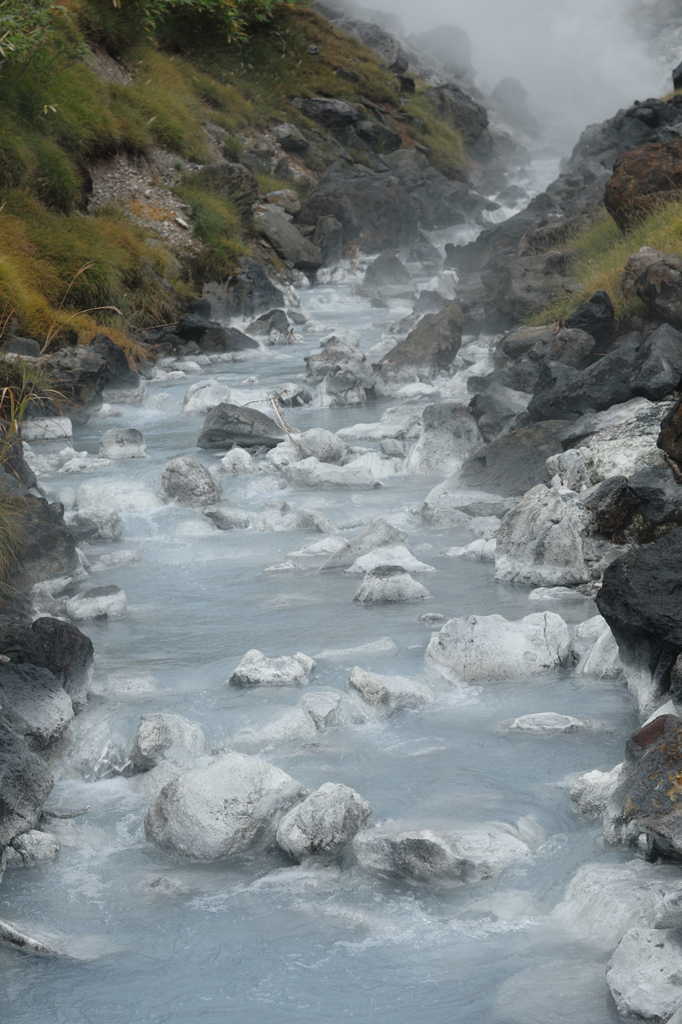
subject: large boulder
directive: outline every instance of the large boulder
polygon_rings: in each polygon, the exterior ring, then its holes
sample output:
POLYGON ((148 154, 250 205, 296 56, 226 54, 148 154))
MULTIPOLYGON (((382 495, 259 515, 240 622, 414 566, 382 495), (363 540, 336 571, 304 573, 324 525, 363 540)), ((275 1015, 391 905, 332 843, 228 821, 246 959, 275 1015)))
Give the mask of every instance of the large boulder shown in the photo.
POLYGON ((320 350, 313 352, 305 358, 306 368, 305 381, 320 385, 319 395, 320 403, 324 406, 365 404, 368 391, 372 391, 377 380, 373 368, 362 351, 358 348, 332 336, 323 343, 320 350))
POLYGON ((426 407, 422 415, 423 433, 407 459, 406 467, 409 472, 432 474, 452 474, 457 472, 471 454, 479 448, 482 438, 479 428, 471 412, 457 403, 444 402, 426 407))
POLYGON ((415 283, 406 267, 394 253, 384 252, 379 255, 368 267, 363 278, 362 291, 370 297, 375 304, 383 304, 389 299, 410 298, 414 296, 416 289, 415 283))
POLYGON ((571 271, 576 261, 576 254, 570 251, 551 250, 521 257, 514 255, 501 254, 490 261, 482 276, 487 302, 494 312, 488 312, 493 325, 510 326, 541 310, 564 294, 569 283, 571 271))
POLYGON ((634 333, 623 340, 608 353, 585 370, 579 371, 557 363, 543 364, 540 377, 528 409, 533 420, 574 419, 590 411, 607 409, 611 406, 641 396, 653 401, 659 401, 678 387, 682 378, 682 334, 668 324, 664 324, 642 341, 641 335, 634 333))
POLYGON ((443 85, 427 88, 427 95, 441 117, 459 131, 467 147, 472 148, 476 147, 487 134, 488 124, 488 116, 485 108, 454 83, 450 82, 443 85))
POLYGON ((363 831, 355 839, 353 845, 360 868, 379 876, 426 883, 442 881, 462 885, 498 877, 506 867, 515 862, 526 860, 530 857, 530 849, 514 832, 513 828, 492 824, 456 829, 439 830, 421 829, 399 829, 386 826, 363 831))
MULTIPOLYGON (((599 352, 605 352, 612 344, 615 338, 615 317, 612 301, 605 291, 598 291, 588 301, 584 303, 564 321, 564 327, 570 330, 579 330, 588 334, 594 339, 599 352)), ((563 359, 569 365, 576 365, 563 359)))
POLYGON ((562 450, 561 435, 566 426, 565 420, 549 420, 545 422, 514 429, 480 448, 465 461, 458 475, 459 485, 506 496, 523 494, 532 487, 546 480, 546 462, 549 457, 562 450))
POLYGON ((467 682, 494 681, 530 678, 559 667, 568 657, 570 650, 570 638, 568 628, 562 618, 555 613, 543 612, 529 615, 516 622, 508 621, 499 615, 483 616, 470 615, 449 620, 430 640, 425 656, 426 664, 451 680, 467 682))
POLYGON ((346 101, 337 99, 320 97, 313 97, 303 100, 300 104, 301 111, 309 118, 330 129, 335 130, 351 127, 360 121, 361 115, 356 106, 346 101))
POLYGON ((277 844, 294 860, 300 862, 311 856, 335 856, 353 840, 372 811, 371 805, 356 792, 347 786, 327 782, 290 810, 281 820, 276 833, 277 844))
POLYGON ((52 772, 44 759, 30 750, 25 740, 9 729, 6 720, 0 720, 0 844, 6 845, 17 835, 36 827, 41 816, 43 805, 53 787, 52 772))
POLYGON ((301 234, 282 209, 277 204, 271 204, 266 208, 259 209, 255 216, 255 224, 258 231, 272 246, 279 255, 297 269, 311 271, 318 269, 323 264, 323 256, 321 250, 301 234))
POLYGON ((284 772, 259 758, 233 752, 218 757, 206 767, 191 770, 167 784, 148 810, 145 820, 145 830, 149 839, 163 848, 194 860, 210 861, 247 854, 272 845, 280 818, 295 804, 305 797, 308 791, 299 783, 284 772))
POLYGON ((484 391, 474 394, 469 404, 469 408, 476 421, 483 440, 488 443, 492 441, 499 435, 512 426, 517 416, 523 415, 526 411, 530 395, 506 387, 494 381, 484 391))
POLYGON ((70 698, 58 680, 48 669, 29 664, 1 663, 0 668, 0 703, 7 721, 15 732, 24 738, 32 749, 43 750, 60 738, 74 716, 73 706, 70 698))
POLYGON ((401 365, 414 366, 432 373, 451 367, 461 345, 464 319, 461 309, 456 303, 451 303, 438 313, 424 317, 415 329, 409 333, 406 339, 398 344, 386 355, 385 360, 401 365))
POLYGON ((77 556, 75 539, 71 531, 64 522, 64 508, 60 502, 49 503, 45 500, 25 495, 25 520, 26 540, 19 564, 16 568, 12 584, 17 591, 25 592, 38 582, 64 577, 73 577, 81 565, 77 556))
POLYGON ((373 22, 349 18, 343 18, 336 22, 336 27, 341 31, 356 38, 368 48, 373 51, 386 68, 398 75, 403 74, 408 68, 408 60, 402 49, 398 39, 384 28, 373 22))
POLYGON ((236 447, 248 449, 261 447, 272 448, 288 438, 285 430, 268 416, 254 409, 232 405, 226 402, 221 402, 210 411, 203 422, 197 445, 206 449, 229 449, 236 447))
POLYGON ((679 964, 682 953, 682 937, 678 930, 636 927, 629 930, 622 938, 607 967, 606 979, 621 1019, 653 1022, 673 1021, 677 1024, 678 1016, 675 1012, 682 1004, 682 981, 679 970, 679 964))
MULTIPOLYGON (((203 293, 204 299, 209 301, 212 314, 227 319, 237 318, 252 319, 260 313, 276 307, 281 308, 284 303, 284 296, 281 290, 274 285, 268 276, 266 270, 256 259, 246 258, 241 261, 239 274, 224 283, 211 283, 204 286, 203 293)), ((258 343, 248 338, 250 348, 258 348, 258 343)))
POLYGON ((663 702, 671 684, 671 672, 682 649, 682 597, 679 586, 682 569, 682 529, 677 529, 647 547, 633 549, 613 563, 605 572, 602 587, 596 599, 599 610, 608 623, 618 643, 630 689, 642 713, 648 714, 663 702))
POLYGON ((212 505, 219 501, 222 495, 222 490, 209 471, 197 460, 189 456, 181 456, 167 463, 162 473, 161 482, 163 490, 169 498, 181 504, 192 505, 212 505))
POLYGON ((93 672, 94 651, 92 642, 75 626, 61 619, 46 617, 38 618, 30 625, 16 619, 1 617, 0 622, 0 651, 12 664, 21 665, 26 664, 49 670, 64 688, 71 699, 75 710, 79 711, 85 706, 93 672))
POLYGON ((394 177, 385 174, 377 175, 366 174, 360 175, 341 169, 339 165, 332 165, 302 204, 302 209, 297 219, 300 223, 315 226, 321 217, 332 216, 343 226, 343 244, 355 243, 366 252, 400 248, 411 243, 418 235, 418 211, 411 198, 394 177))
POLYGON ((91 588, 67 599, 65 607, 66 614, 76 621, 82 622, 99 619, 117 619, 123 617, 127 611, 127 601, 125 593, 122 588, 113 584, 91 588))
POLYGON ((612 175, 606 185, 604 201, 607 210, 624 232, 663 202, 677 201, 682 185, 682 140, 677 138, 669 142, 653 142, 633 148, 619 157, 614 166, 612 175))

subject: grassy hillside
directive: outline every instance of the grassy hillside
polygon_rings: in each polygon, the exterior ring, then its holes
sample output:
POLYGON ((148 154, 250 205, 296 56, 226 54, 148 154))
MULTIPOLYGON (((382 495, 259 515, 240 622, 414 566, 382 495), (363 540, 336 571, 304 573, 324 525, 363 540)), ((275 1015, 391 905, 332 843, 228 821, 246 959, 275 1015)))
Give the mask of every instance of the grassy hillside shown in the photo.
MULTIPOLYGON (((329 95, 355 102, 380 103, 407 145, 427 145, 437 166, 454 177, 466 159, 457 133, 440 121, 421 89, 406 102, 400 100, 397 80, 360 44, 336 32, 327 21, 305 7, 279 9, 269 23, 251 25, 247 38, 230 42, 208 13, 177 12, 157 22, 153 33, 140 20, 140 2, 112 5, 110 0, 66 0, 67 15, 57 17, 31 59, 0 64, 0 333, 12 326, 31 337, 45 339, 59 328, 77 333, 78 341, 87 341, 103 322, 123 346, 129 326, 145 327, 175 319, 178 299, 196 293, 204 279, 230 277, 249 248, 249 231, 233 198, 198 183, 190 167, 213 159, 203 124, 210 122, 224 132, 224 150, 231 159, 239 158, 243 137, 283 120, 309 131, 315 127, 290 104, 295 96, 329 95), (158 241, 148 227, 119 207, 101 205, 87 213, 91 167, 117 154, 145 157, 156 147, 177 153, 183 177, 172 189, 192 209, 193 237, 180 251, 158 241), (92 51, 105 51, 120 62, 125 80, 108 80, 97 72, 92 51)), ((335 155, 321 144, 319 173, 335 155)), ((283 185, 279 181, 262 180, 262 191, 283 185)))

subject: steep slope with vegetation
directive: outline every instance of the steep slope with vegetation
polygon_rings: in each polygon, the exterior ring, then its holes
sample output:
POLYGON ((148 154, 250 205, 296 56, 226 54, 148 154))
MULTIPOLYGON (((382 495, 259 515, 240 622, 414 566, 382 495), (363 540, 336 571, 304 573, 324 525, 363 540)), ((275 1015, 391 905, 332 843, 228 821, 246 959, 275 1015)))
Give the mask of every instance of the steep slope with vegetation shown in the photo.
MULTIPOLYGON (((177 318, 178 301, 197 293, 204 280, 229 278, 254 243, 248 220, 241 215, 239 197, 200 181, 198 167, 223 155, 238 160, 246 137, 257 135, 281 120, 318 136, 308 155, 308 174, 294 184, 304 191, 337 155, 313 123, 291 104, 292 98, 322 95, 357 103, 381 104, 407 146, 426 145, 439 168, 454 178, 466 161, 457 131, 440 121, 421 87, 407 100, 400 97, 398 80, 363 45, 335 31, 328 21, 297 3, 195 0, 191 2, 71 0, 66 6, 43 2, 21 22, 23 4, 7 0, 0 7, 0 34, 5 58, 0 71, 0 328, 14 328, 42 341, 68 330, 86 342, 104 322, 116 341, 131 348, 126 336, 131 326, 145 328, 177 318), (97 165, 115 157, 148 160, 159 187, 151 195, 99 197, 92 192, 97 165), (175 198, 168 213, 165 192, 172 188, 175 198), (165 159, 159 181, 159 150, 165 159)), ((290 184, 263 174, 258 182, 264 193, 290 184)), ((365 163, 366 153, 351 153, 352 158, 365 163)))

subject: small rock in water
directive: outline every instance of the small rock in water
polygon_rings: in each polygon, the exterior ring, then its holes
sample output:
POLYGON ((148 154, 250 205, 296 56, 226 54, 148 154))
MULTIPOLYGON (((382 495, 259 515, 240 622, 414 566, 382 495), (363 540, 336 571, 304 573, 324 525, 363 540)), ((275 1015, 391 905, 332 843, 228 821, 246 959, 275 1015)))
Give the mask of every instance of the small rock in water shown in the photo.
POLYGON ((301 529, 312 530, 322 533, 327 533, 331 534, 336 533, 336 528, 332 522, 322 512, 312 509, 301 509, 297 514, 297 527, 301 529))
POLYGON ((127 611, 127 601, 123 589, 115 585, 109 585, 90 589, 66 601, 66 612, 74 621, 87 621, 99 618, 117 619, 123 617, 127 611))
POLYGON ((325 563, 324 568, 345 568, 352 565, 357 559, 377 548, 394 545, 407 545, 408 537, 404 531, 397 528, 384 519, 374 521, 368 528, 345 544, 343 548, 325 563))
POLYGON ((343 538, 334 535, 322 537, 322 539, 305 545, 301 548, 288 553, 290 557, 310 557, 321 556, 325 557, 336 552, 346 542, 343 538))
POLYGON ((104 555, 90 566, 90 572, 96 573, 112 569, 128 567, 138 564, 143 560, 141 554, 133 549, 125 549, 104 555))
POLYGON ((316 738, 317 727, 311 715, 301 706, 287 709, 265 725, 258 727, 248 727, 240 729, 232 738, 232 743, 235 749, 250 752, 255 752, 284 744, 298 744, 311 741, 316 738))
POLYGON ((54 861, 58 856, 61 845, 59 839, 51 833, 37 830, 30 830, 15 837, 7 848, 7 867, 28 867, 38 864, 54 861))
POLYGON ((165 758, 172 748, 180 748, 187 752, 198 756, 207 752, 207 746, 203 731, 199 725, 179 715, 161 712, 142 715, 131 744, 131 760, 137 769, 146 771, 154 767, 165 758))
POLYGON ((435 572, 434 567, 418 560, 405 545, 394 545, 377 548, 357 558, 353 564, 345 570, 346 573, 355 574, 367 573, 386 566, 399 566, 409 573, 426 572, 435 572))
POLYGON ((244 448, 234 447, 219 462, 217 468, 219 472, 231 475, 247 475, 255 472, 255 468, 253 460, 250 454, 244 448))
POLYGON ((163 471, 161 481, 164 492, 172 499, 182 504, 193 505, 212 505, 222 497, 222 489, 205 467, 194 458, 187 456, 183 456, 172 460, 166 465, 163 471))
POLYGON ((294 436, 294 443, 299 452, 302 459, 313 457, 321 462, 342 465, 345 461, 349 452, 349 445, 334 433, 322 428, 314 428, 294 436))
POLYGON ((393 603, 419 601, 430 598, 428 590, 421 584, 416 581, 400 566, 387 565, 378 568, 368 573, 354 597, 354 602, 367 604, 374 603, 393 603))
POLYGON ((245 687, 262 686, 306 685, 310 674, 315 669, 315 661, 305 654, 297 653, 292 656, 284 656, 277 658, 269 658, 256 649, 251 649, 243 658, 228 680, 228 685, 245 687))
POLYGON ((256 848, 265 849, 272 844, 280 819, 292 806, 309 794, 305 787, 278 768, 258 758, 235 752, 218 756, 205 768, 192 769, 166 785, 150 807, 145 818, 145 829, 148 838, 163 848, 198 861, 212 861, 250 852, 256 848))
POLYGON ((285 572, 296 570, 298 567, 296 563, 292 561, 286 561, 281 563, 277 563, 267 567, 262 570, 264 573, 285 572))
POLYGON ((605 809, 612 795, 620 784, 623 766, 619 763, 609 772, 604 772, 597 770, 585 773, 578 778, 571 787, 570 794, 571 799, 581 813, 588 815, 601 816, 605 809))
POLYGON ((458 558, 463 558, 471 560, 492 561, 495 559, 496 547, 496 539, 491 539, 487 540, 481 538, 461 547, 452 547, 444 550, 442 554, 447 557, 458 558))
POLYGON ((417 621, 427 623, 437 623, 444 622, 446 618, 445 614, 433 612, 429 612, 423 614, 419 616, 417 621))
POLYGON ((353 845, 360 867, 367 871, 386 877, 396 877, 421 882, 446 881, 457 884, 471 884, 486 879, 498 877, 508 865, 530 857, 530 848, 510 829, 495 825, 448 830, 402 830, 380 827, 362 832, 355 838, 353 845))
POLYGON ((76 512, 69 522, 69 527, 79 540, 86 541, 116 541, 120 539, 123 531, 123 525, 120 515, 114 509, 101 505, 93 505, 76 512))
POLYGON ((427 686, 404 677, 372 674, 355 665, 348 680, 348 688, 350 692, 359 697, 367 704, 375 709, 390 713, 396 710, 414 708, 434 703, 433 691, 427 686))
POLYGON ((210 519, 219 530, 248 529, 251 524, 251 516, 246 512, 232 508, 226 505, 212 505, 204 508, 202 513, 209 519, 210 519))
POLYGON ((551 712, 523 715, 513 720, 508 728, 510 732, 519 732, 535 734, 565 733, 588 730, 594 728, 594 723, 587 720, 551 712))
POLYGON ((327 782, 287 813, 280 822, 276 835, 277 843, 293 860, 300 862, 311 856, 330 856, 338 854, 357 834, 372 811, 371 805, 355 791, 344 785, 327 782))
POLYGON ((554 601, 565 601, 576 602, 589 600, 579 591, 565 587, 539 587, 534 589, 529 593, 528 598, 531 601, 545 602, 554 601))
POLYGON ((146 443, 142 434, 139 430, 132 428, 125 429, 113 428, 104 433, 100 440, 99 447, 99 454, 100 458, 116 460, 146 458, 146 443))
POLYGON ((339 719, 339 712, 341 704, 341 697, 339 693, 333 690, 306 693, 298 702, 299 706, 309 714, 318 729, 326 728, 336 724, 339 719))

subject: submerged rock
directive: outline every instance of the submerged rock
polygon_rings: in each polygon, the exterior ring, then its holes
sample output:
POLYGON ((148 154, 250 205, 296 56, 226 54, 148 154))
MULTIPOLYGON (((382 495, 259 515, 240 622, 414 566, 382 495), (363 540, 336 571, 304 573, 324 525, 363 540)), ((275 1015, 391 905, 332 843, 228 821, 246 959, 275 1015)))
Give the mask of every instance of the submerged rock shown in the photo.
POLYGON ((104 433, 99 442, 99 457, 114 460, 146 458, 146 445, 143 435, 139 430, 132 428, 124 429, 112 428, 104 433))
POLYGON ((150 840, 163 848, 195 860, 210 861, 241 855, 264 849, 272 844, 280 817, 309 792, 303 786, 284 772, 259 758, 233 752, 218 757, 206 767, 191 770, 166 785, 148 810, 145 820, 145 831, 150 840))
POLYGON ((355 839, 353 845, 360 868, 381 876, 396 877, 419 882, 447 882, 463 885, 498 877, 511 863, 530 858, 530 849, 511 829, 496 825, 486 825, 450 830, 402 830, 380 827, 362 832, 355 839))
POLYGON ((309 675, 315 668, 315 660, 302 653, 270 659, 256 649, 251 649, 243 658, 228 680, 228 685, 245 687, 256 686, 273 686, 306 685, 309 675))
POLYGON ((531 614, 516 622, 509 622, 500 615, 482 616, 471 615, 452 619, 430 640, 425 657, 426 663, 458 681, 470 682, 493 681, 529 678, 557 668, 566 660, 570 651, 570 639, 568 627, 561 617, 553 613, 544 612, 531 614))
POLYGON ((552 712, 546 712, 525 715, 514 719, 509 726, 509 731, 532 734, 547 734, 570 733, 592 729, 595 725, 587 720, 552 712))
POLYGON ((386 713, 391 713, 398 710, 415 708, 434 703, 435 698, 432 690, 426 685, 407 678, 395 675, 379 675, 365 671, 356 665, 351 672, 348 682, 349 691, 374 709, 386 713))
POLYGON ((372 812, 372 806, 352 789, 344 785, 327 782, 288 812, 281 820, 276 833, 277 844, 294 860, 300 862, 311 856, 335 856, 353 839, 372 812))

